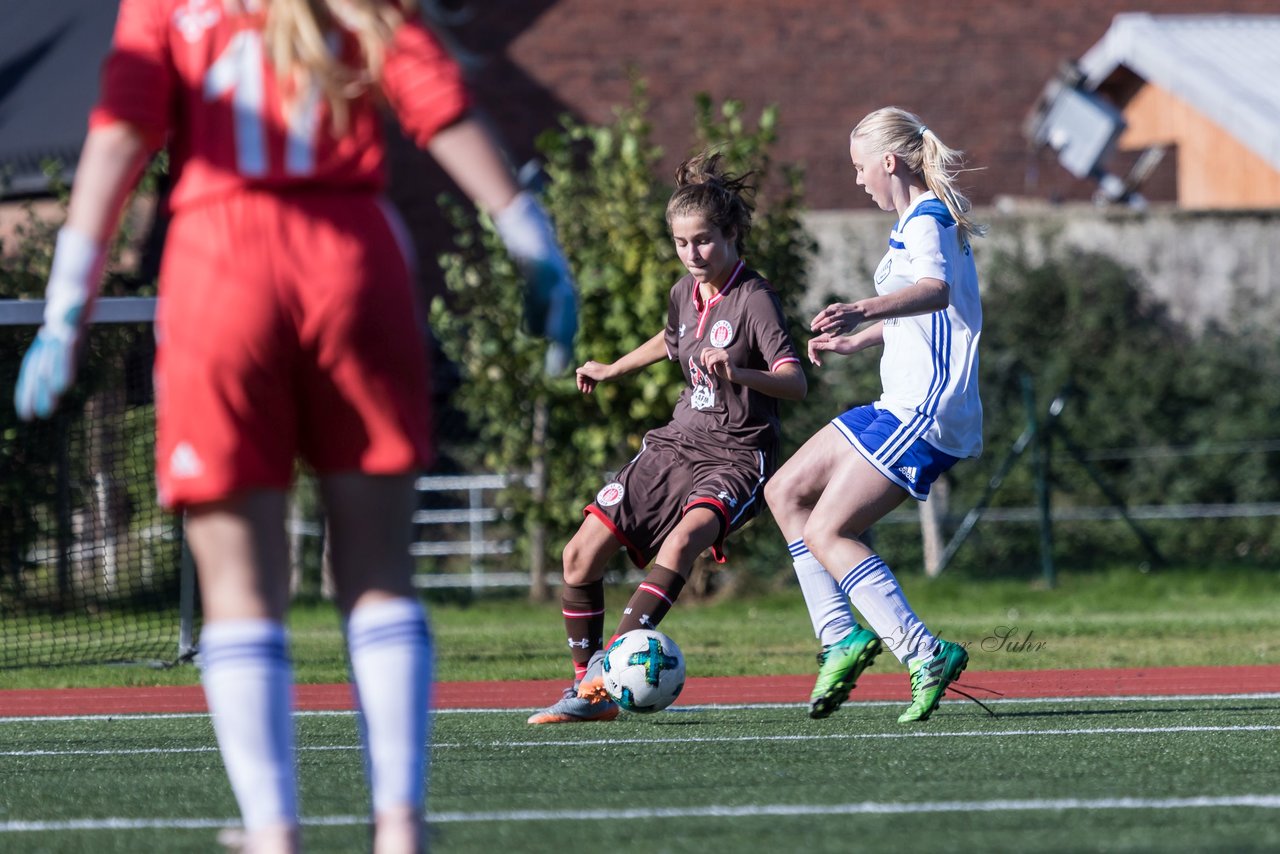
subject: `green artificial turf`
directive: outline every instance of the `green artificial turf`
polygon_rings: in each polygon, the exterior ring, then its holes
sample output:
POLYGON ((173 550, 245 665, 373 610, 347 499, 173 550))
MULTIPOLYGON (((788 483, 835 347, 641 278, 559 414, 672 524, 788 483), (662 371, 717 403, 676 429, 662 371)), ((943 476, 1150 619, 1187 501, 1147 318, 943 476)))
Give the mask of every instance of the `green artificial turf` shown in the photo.
MULTIPOLYGON (((1060 574, 1058 587, 1045 590, 1021 580, 975 581, 955 576, 932 580, 903 573, 901 579, 914 608, 936 634, 969 643, 972 670, 1280 664, 1280 625, 1275 618, 1275 604, 1280 601, 1280 570, 1249 568, 1181 568, 1145 573, 1124 566, 1108 571, 1060 574)), ((680 643, 694 675, 809 674, 817 648, 798 588, 794 584, 778 591, 706 601, 682 598, 661 626, 680 643)), ((491 594, 468 599, 429 603, 436 642, 437 679, 446 680, 554 679, 567 677, 569 668, 558 601, 530 604, 521 594, 491 594)), ((341 682, 347 678, 338 618, 328 603, 299 603, 289 613, 297 680, 307 683, 341 682)), ((0 688, 195 684, 198 670, 186 664, 162 670, 140 665, 0 669, 0 688)), ((606 633, 611 633, 631 588, 617 584, 609 587, 606 633)))
MULTIPOLYGON (((612 724, 528 728, 522 712, 455 712, 436 715, 430 798, 435 852, 607 850, 625 852, 834 852, 858 850, 1070 851, 1260 851, 1280 848, 1280 755, 1273 749, 1280 725, 1274 699, 1241 698, 1209 701, 1168 698, 997 703, 994 719, 971 704, 947 702, 927 724, 906 728, 894 722, 900 704, 850 703, 826 721, 810 721, 801 706, 674 710, 652 716, 624 716, 612 724), (1262 797, 1245 807, 1221 799, 1262 797)), ((0 780, 4 793, 0 848, 17 851, 209 851, 221 823, 235 824, 235 807, 218 758, 207 716, 1 722, 0 780), (104 827, 105 818, 144 825, 104 827)), ((298 718, 299 762, 308 851, 367 851, 364 784, 351 714, 312 714, 298 718)))

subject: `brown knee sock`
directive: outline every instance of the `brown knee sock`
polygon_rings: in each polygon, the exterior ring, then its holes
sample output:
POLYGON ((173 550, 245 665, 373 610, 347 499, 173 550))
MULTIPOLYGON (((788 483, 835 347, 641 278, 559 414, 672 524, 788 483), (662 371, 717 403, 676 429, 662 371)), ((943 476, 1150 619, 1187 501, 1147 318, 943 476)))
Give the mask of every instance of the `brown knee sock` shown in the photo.
POLYGON ((618 627, 616 636, 638 628, 656 628, 676 600, 685 583, 684 578, 677 572, 655 564, 629 600, 618 627))
POLYGON ((575 680, 580 679, 585 672, 589 659, 594 652, 602 648, 605 606, 605 594, 603 578, 580 586, 564 585, 562 589, 562 610, 568 642, 575 669, 575 680))

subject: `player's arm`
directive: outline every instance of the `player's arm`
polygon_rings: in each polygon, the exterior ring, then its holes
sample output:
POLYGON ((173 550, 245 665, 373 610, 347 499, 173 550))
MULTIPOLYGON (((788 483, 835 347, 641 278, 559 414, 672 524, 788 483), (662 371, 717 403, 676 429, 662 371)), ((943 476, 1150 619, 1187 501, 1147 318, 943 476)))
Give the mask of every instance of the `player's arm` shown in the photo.
POLYGON ((578 328, 577 294, 568 263, 560 249, 552 223, 532 194, 519 188, 495 140, 485 126, 472 116, 465 117, 438 131, 427 145, 427 150, 474 203, 491 216, 506 248, 526 278, 524 322, 531 333, 547 338, 550 343, 546 356, 546 373, 559 375, 571 364, 573 343, 578 328))
POLYGON ((584 393, 591 393, 600 382, 613 379, 641 369, 668 358, 665 337, 665 330, 661 330, 645 342, 612 363, 605 364, 589 360, 577 369, 576 376, 578 387, 584 393))
POLYGON ((66 223, 59 231, 46 292, 44 318, 35 340, 24 358, 15 390, 15 406, 21 419, 49 418, 75 378, 79 345, 91 306, 98 291, 107 253, 107 244, 114 233, 124 202, 143 169, 149 150, 137 129, 122 121, 94 127, 88 134, 76 170, 66 223))
POLYGON ((702 364, 710 374, 775 398, 789 400, 803 400, 807 393, 807 381, 799 362, 794 345, 786 328, 786 322, 780 302, 772 290, 760 290, 751 295, 745 328, 753 343, 752 348, 769 366, 766 370, 733 365, 728 349, 709 347, 702 350, 699 357, 702 364))
POLYGON ((820 352, 831 352, 841 355, 849 355, 867 349, 883 345, 884 341, 883 334, 884 324, 882 320, 851 335, 838 335, 831 333, 820 333, 809 340, 807 350, 811 363, 821 367, 820 352))
POLYGON ((530 333, 547 338, 546 372, 557 375, 570 366, 577 327, 577 295, 568 264, 558 244, 552 222, 531 194, 520 190, 496 140, 484 124, 470 112, 470 99, 460 68, 420 20, 406 20, 397 29, 386 54, 380 85, 406 133, 429 153, 477 206, 490 215, 506 247, 526 278, 524 320, 530 333))
POLYGON ((836 303, 828 306, 818 313, 811 322, 811 329, 815 332, 834 335, 844 335, 854 330, 862 323, 870 321, 881 321, 891 318, 926 314, 946 309, 949 304, 949 286, 945 281, 931 277, 924 277, 911 285, 889 294, 866 298, 852 303, 836 303))
POLYGON ((803 400, 807 393, 807 380, 798 362, 793 360, 781 364, 770 370, 763 370, 732 366, 727 351, 719 348, 705 348, 701 354, 701 361, 710 373, 769 396, 786 400, 803 400))

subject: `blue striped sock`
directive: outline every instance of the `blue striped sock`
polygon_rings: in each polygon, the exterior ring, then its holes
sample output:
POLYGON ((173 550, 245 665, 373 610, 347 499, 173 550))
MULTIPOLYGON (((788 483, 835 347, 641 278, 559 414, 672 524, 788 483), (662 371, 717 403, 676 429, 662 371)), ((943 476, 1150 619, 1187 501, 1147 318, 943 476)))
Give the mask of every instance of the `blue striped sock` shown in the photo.
POLYGON ((354 609, 347 623, 347 638, 375 813, 402 807, 420 810, 424 807, 428 763, 429 711, 432 668, 432 641, 422 605, 414 599, 402 598, 354 609))
POLYGON ((853 567, 841 580, 839 587, 866 621, 898 659, 905 664, 918 656, 931 654, 937 644, 936 639, 910 607, 902 590, 891 570, 878 555, 873 554, 853 567))
POLYGON ((226 620, 207 623, 198 638, 201 678, 223 761, 247 831, 274 825, 297 825, 297 795, 292 707, 292 676, 284 626, 271 620, 226 620))
POLYGON ((807 547, 802 538, 787 544, 792 557, 794 570, 808 610, 815 635, 825 647, 840 640, 858 627, 847 598, 841 591, 832 577, 807 547))

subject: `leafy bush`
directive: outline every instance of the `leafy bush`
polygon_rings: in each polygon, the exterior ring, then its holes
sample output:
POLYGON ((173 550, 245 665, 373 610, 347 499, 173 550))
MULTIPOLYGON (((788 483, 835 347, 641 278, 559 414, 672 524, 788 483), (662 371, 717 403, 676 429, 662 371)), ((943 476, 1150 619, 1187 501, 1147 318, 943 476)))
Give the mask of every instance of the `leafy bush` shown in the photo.
MULTIPOLYGON (((468 415, 476 438, 469 448, 449 448, 466 464, 486 470, 525 472, 545 464, 545 496, 513 490, 506 498, 530 523, 549 527, 549 554, 554 555, 581 522, 581 511, 606 476, 637 451, 645 432, 668 421, 684 381, 677 365, 664 362, 616 382, 604 383, 589 397, 578 392, 572 376, 548 380, 541 372, 541 343, 513 330, 520 306, 521 280, 491 227, 454 205, 452 215, 458 230, 457 249, 441 258, 450 298, 433 306, 432 324, 448 355, 460 366, 464 378, 454 403, 468 415)), ((664 217, 671 186, 656 176, 661 153, 651 142, 643 87, 637 84, 632 103, 617 111, 613 124, 595 127, 564 119, 560 130, 544 134, 539 141, 548 181, 542 200, 554 220, 577 279, 582 301, 577 357, 611 361, 640 345, 664 326, 669 288, 685 271, 676 258, 664 217)), ((730 101, 716 109, 708 97, 698 98, 694 150, 716 145, 733 171, 755 171, 758 210, 746 260, 777 284, 785 308, 796 305, 804 291, 806 264, 813 245, 800 225, 801 175, 795 168, 774 169, 768 152, 776 140, 777 110, 764 109, 754 129, 748 126, 741 103, 730 101)), ((750 552, 743 539, 734 551, 750 552)))
MULTIPOLYGON (((1153 300, 1138 275, 1105 255, 1064 249, 1035 264, 1018 251, 994 257, 984 288, 985 323, 981 358, 986 447, 983 459, 956 467, 953 513, 962 513, 972 505, 1027 424, 1021 384, 1024 374, 1034 383, 1037 413, 1042 422, 1053 398, 1062 393, 1066 404, 1051 432, 1053 505, 1103 506, 1108 500, 1085 468, 1067 452, 1066 442, 1074 442, 1101 477, 1128 505, 1225 504, 1280 500, 1280 458, 1262 439, 1276 435, 1274 416, 1280 409, 1280 343, 1272 331, 1211 327, 1198 335, 1171 319, 1164 306, 1153 300)), ((1141 521, 1165 556, 1218 561, 1244 558, 1275 563, 1280 537, 1273 518, 1252 519, 1141 521)), ((957 557, 957 566, 981 574, 1023 573, 1038 565, 1038 533, 1035 525, 983 524, 957 557)), ((1058 523, 1054 529, 1058 555, 1070 555, 1073 566, 1148 558, 1139 540, 1122 521, 1058 523)), ((994 502, 998 506, 1032 506, 1036 502, 1032 469, 1026 456, 1008 475, 994 502)))

